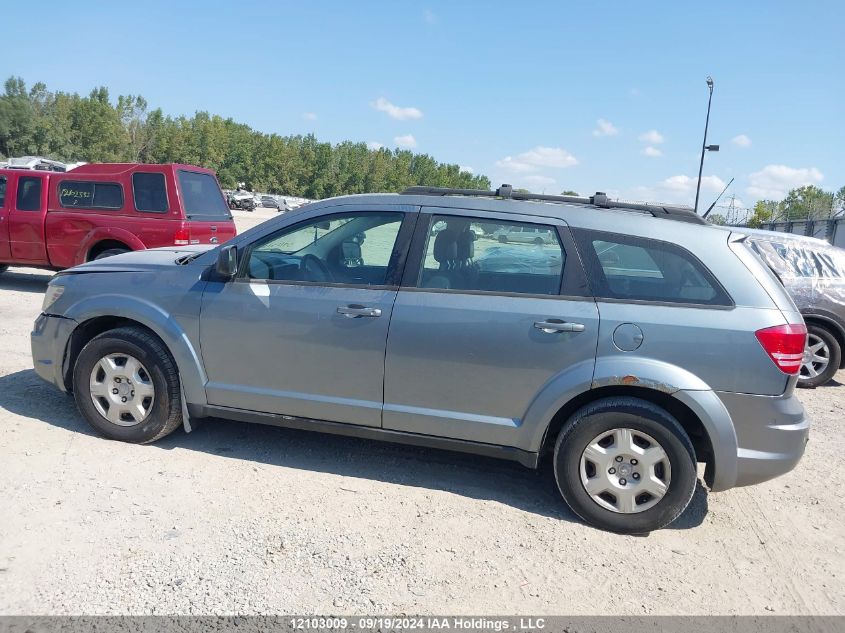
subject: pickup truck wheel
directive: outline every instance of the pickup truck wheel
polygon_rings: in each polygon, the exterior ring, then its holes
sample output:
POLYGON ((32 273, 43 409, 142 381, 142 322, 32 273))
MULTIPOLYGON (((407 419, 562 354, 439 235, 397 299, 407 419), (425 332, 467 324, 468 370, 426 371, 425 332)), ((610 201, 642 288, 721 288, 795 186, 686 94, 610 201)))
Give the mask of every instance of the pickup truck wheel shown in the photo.
POLYGON ((113 248, 102 251, 92 259, 97 260, 128 252, 129 252, 129 249, 113 248))
POLYGON ((134 327, 123 327, 103 333, 90 341, 81 351, 74 366, 73 378, 74 396, 79 410, 92 427, 105 437, 135 443, 149 443, 168 435, 182 423, 181 399, 178 372, 174 361, 162 342, 145 330, 134 327))
POLYGON ((692 498, 697 482, 696 458, 689 438, 677 420, 663 409, 647 401, 628 397, 613 397, 599 400, 584 406, 567 421, 559 434, 554 451, 554 470, 558 488, 570 508, 588 523, 596 527, 619 533, 634 534, 646 533, 666 526, 683 513, 692 498))
POLYGON ((841 355, 842 351, 836 337, 828 330, 821 326, 813 324, 807 324, 808 336, 797 385, 806 388, 814 388, 824 384, 831 380, 838 370, 841 362, 841 355))

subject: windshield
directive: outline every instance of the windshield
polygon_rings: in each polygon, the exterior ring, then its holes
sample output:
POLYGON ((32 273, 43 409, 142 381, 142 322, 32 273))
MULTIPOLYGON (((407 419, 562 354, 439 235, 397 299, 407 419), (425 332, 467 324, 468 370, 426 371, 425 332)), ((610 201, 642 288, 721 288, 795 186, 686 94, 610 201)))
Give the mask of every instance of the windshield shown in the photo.
POLYGON ((213 176, 207 173, 178 170, 180 188, 182 195, 186 217, 190 219, 204 218, 217 219, 231 219, 231 214, 217 182, 213 176))

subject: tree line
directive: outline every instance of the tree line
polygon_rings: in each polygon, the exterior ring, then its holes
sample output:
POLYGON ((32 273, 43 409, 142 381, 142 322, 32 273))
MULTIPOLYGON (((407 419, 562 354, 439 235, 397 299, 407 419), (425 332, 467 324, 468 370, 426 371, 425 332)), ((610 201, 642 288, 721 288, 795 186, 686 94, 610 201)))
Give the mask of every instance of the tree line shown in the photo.
POLYGON ((244 124, 200 110, 190 117, 165 115, 160 108, 150 109, 146 99, 137 95, 122 95, 113 103, 106 87, 94 88, 86 98, 76 93, 52 92, 41 81, 28 89, 22 77, 11 77, 5 83, 5 91, 0 97, 0 153, 3 157, 40 156, 65 162, 99 162, 186 163, 215 169, 223 188, 234 188, 242 182, 251 190, 317 199, 345 194, 400 191, 412 185, 483 189, 491 188, 488 177, 462 171, 457 164, 440 163, 430 156, 405 150, 369 149, 364 142, 346 141, 336 144, 318 141, 313 134, 284 136, 259 132, 244 124))
POLYGON ((758 200, 755 205, 747 223, 749 227, 757 228, 768 222, 803 220, 807 219, 812 220, 828 219, 842 213, 845 208, 845 186, 841 187, 837 192, 827 191, 815 185, 808 185, 791 190, 783 200, 758 200))

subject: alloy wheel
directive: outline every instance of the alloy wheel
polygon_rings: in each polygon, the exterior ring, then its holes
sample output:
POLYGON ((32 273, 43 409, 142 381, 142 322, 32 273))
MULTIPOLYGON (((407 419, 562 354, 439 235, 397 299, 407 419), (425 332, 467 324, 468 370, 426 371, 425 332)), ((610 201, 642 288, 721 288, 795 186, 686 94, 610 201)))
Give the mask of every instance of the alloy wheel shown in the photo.
POLYGON ((809 333, 807 337, 807 344, 805 348, 800 371, 800 378, 806 380, 815 378, 825 372, 829 365, 830 361, 830 349, 827 344, 822 338, 815 334, 809 333))

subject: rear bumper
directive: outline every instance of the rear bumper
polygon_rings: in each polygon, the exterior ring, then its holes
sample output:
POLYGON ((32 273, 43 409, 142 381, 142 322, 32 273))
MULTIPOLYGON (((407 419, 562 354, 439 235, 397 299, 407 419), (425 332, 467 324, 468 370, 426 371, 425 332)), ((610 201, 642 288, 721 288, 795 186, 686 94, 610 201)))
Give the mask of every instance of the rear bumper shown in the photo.
POLYGON ((810 422, 799 400, 788 390, 785 396, 765 396, 720 392, 716 392, 732 419, 737 439, 737 471, 734 486, 748 486, 765 481, 786 473, 793 469, 801 459, 809 436, 810 422))
POLYGON ((77 323, 71 319, 49 315, 43 313, 36 319, 31 336, 31 346, 33 365, 36 373, 42 378, 58 387, 63 391, 67 390, 64 382, 63 371, 63 362, 68 340, 77 323))

